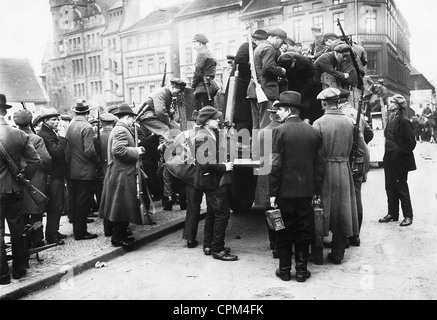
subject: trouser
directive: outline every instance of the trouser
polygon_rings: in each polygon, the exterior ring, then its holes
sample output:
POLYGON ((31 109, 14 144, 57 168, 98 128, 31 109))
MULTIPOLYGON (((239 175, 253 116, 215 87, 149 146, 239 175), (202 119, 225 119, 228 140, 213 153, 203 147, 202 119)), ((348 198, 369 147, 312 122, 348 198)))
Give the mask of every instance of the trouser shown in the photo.
POLYGON ((258 103, 256 99, 251 99, 252 121, 252 128, 255 129, 262 129, 266 127, 270 124, 271 120, 270 119, 270 113, 266 110, 271 108, 273 104, 274 101, 270 100, 266 101, 268 102, 258 103))
POLYGON ((67 206, 67 213, 69 222, 73 223, 74 219, 74 215, 72 211, 72 209, 74 206, 74 199, 72 195, 73 193, 72 188, 72 184, 71 179, 67 178, 66 177, 67 186, 66 190, 67 190, 66 194, 67 202, 66 200, 67 206))
POLYGON ((64 207, 65 203, 65 177, 59 177, 55 178, 51 177, 49 187, 49 198, 47 204, 47 219, 46 226, 45 237, 48 242, 52 242, 57 240, 60 221, 64 207))
POLYGON ((394 217, 399 217, 399 201, 401 204, 404 218, 413 218, 413 212, 407 179, 408 181, 408 171, 401 167, 403 165, 393 161, 400 158, 394 153, 396 152, 385 153, 384 160, 385 185, 388 202, 388 214, 394 217))
POLYGON ((127 237, 127 229, 129 225, 129 223, 127 222, 112 222, 114 231, 112 237, 113 240, 118 241, 125 240, 127 237))
POLYGON ((363 174, 358 175, 353 177, 355 190, 357 208, 358 218, 359 227, 359 231, 361 231, 362 224, 363 218, 363 209, 361 193, 362 186, 363 180, 363 174))
POLYGON ((208 208, 206 213, 204 233, 204 247, 212 248, 212 252, 219 252, 224 250, 225 242, 224 242, 226 230, 230 216, 230 211, 228 201, 226 195, 226 191, 224 187, 218 187, 217 189, 209 191, 205 191, 208 208))
POLYGON ((110 219, 104 218, 103 222, 104 232, 105 236, 108 236, 113 235, 114 229, 114 223, 109 220, 110 219))
POLYGON ((186 216, 183 233, 183 239, 190 241, 194 241, 196 238, 198 229, 198 225, 200 217, 201 206, 203 195, 203 191, 200 190, 189 184, 186 184, 185 188, 186 192, 187 208, 186 216))
POLYGON ((7 221, 12 245, 12 269, 17 272, 25 269, 27 265, 27 255, 24 236, 23 238, 23 221, 22 217, 23 199, 23 192, 16 192, 18 193, 10 194, 0 193, 0 276, 3 278, 9 274, 9 268, 6 254, 5 231, 5 221, 7 221))
POLYGON ((346 251, 347 239, 348 241, 347 236, 345 236, 335 233, 333 233, 332 238, 332 255, 335 260, 342 261, 344 257, 345 249, 346 251))
POLYGON ((81 238, 87 234, 87 218, 90 211, 91 207, 93 192, 93 188, 95 181, 89 180, 81 180, 71 179, 72 192, 72 196, 74 200, 73 204, 72 213, 74 217, 73 227, 73 231, 75 238, 81 238))
POLYGON ((171 198, 177 193, 179 193, 181 204, 182 205, 184 201, 186 201, 184 193, 185 193, 184 183, 173 175, 167 167, 165 163, 163 166, 163 177, 164 191, 163 193, 164 197, 171 198))

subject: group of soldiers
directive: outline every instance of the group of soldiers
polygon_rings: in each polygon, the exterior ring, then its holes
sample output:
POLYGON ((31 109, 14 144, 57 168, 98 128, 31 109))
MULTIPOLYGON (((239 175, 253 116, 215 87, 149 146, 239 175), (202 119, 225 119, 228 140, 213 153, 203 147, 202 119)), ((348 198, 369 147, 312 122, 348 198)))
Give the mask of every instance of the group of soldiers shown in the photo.
MULTIPOLYGON (((88 216, 94 205, 103 221, 104 235, 111 238, 111 245, 131 250, 135 242, 128 224, 154 224, 148 214, 153 202, 161 198, 165 209, 170 211, 175 203, 187 210, 183 238, 190 249, 200 245, 196 239, 203 195, 207 204, 203 245, 203 253, 223 262, 239 260, 224 243, 231 211, 249 211, 253 204, 265 210, 280 208, 284 229, 277 231, 267 229, 273 257, 280 259, 276 275, 285 282, 291 279, 292 251, 294 245, 296 281, 305 282, 311 275, 307 268, 308 262, 324 264, 323 247, 333 248, 327 259, 335 264, 341 264, 348 245, 360 246, 360 231, 363 219, 361 187, 365 175, 369 168, 367 143, 373 138, 372 129, 361 115, 363 109, 355 96, 363 84, 365 53, 360 46, 332 34, 321 36, 315 27, 315 42, 305 55, 283 29, 256 30, 232 58, 232 77, 236 78, 235 95, 231 104, 225 106, 226 114, 232 114, 232 123, 223 120, 223 114, 214 99, 220 88, 215 79, 217 62, 207 47, 208 39, 203 33, 193 36, 193 46, 198 52, 192 86, 195 102, 191 128, 181 131, 180 96, 189 86, 179 78, 171 79, 170 84, 154 91, 139 108, 123 103, 98 114, 98 119, 91 119, 91 109, 86 100, 79 99, 72 109, 73 119, 64 132, 60 127, 60 113, 54 108, 44 108, 36 123, 28 110, 21 110, 13 115, 18 130, 6 124, 4 116, 9 108, 4 95, 0 95, 0 141, 24 176, 37 188, 48 196, 48 201, 35 203, 28 189, 18 183, 3 157, 0 161, 1 247, 1 284, 10 283, 10 273, 5 255, 4 220, 8 221, 13 251, 12 277, 18 279, 26 273, 26 248, 23 242, 23 223, 39 224, 46 213, 45 239, 47 243, 62 245, 66 236, 58 232, 61 214, 68 212, 76 241, 95 239, 98 235, 87 232, 88 216), (267 159, 268 172, 257 176, 235 167, 226 146, 229 135, 220 135, 223 125, 240 133, 246 131, 251 138, 253 160, 267 159), (323 209, 322 224, 317 226, 314 205, 321 202, 323 209), (332 243, 320 243, 314 239, 327 236, 332 232, 332 243), (237 195, 232 187, 236 184, 239 190, 237 195)), ((385 160, 395 162, 386 173, 386 187, 390 211, 380 222, 398 221, 400 200, 406 218, 401 225, 407 226, 412 224, 412 212, 407 183, 407 173, 415 168, 408 125, 403 114, 406 104, 402 96, 396 95, 387 101, 392 111, 386 135, 389 145, 385 160), (410 166, 404 166, 402 154, 409 154, 410 166)), ((32 242, 32 247, 44 244, 41 227, 32 242)), ((242 143, 236 143, 239 152, 251 147, 242 143)), ((231 91, 229 82, 226 94, 231 91)))

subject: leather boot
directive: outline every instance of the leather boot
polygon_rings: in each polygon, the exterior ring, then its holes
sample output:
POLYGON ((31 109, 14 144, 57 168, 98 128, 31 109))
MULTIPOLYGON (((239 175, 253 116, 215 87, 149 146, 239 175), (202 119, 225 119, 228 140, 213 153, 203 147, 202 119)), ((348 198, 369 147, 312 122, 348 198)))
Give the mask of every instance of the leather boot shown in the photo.
POLYGON ((162 201, 163 209, 166 211, 172 211, 172 205, 175 203, 169 198, 171 197, 163 197, 162 201))
POLYGON ((286 266, 288 267, 281 267, 276 270, 276 276, 280 278, 281 280, 286 281, 290 281, 291 279, 291 266, 286 266))
POLYGON ((323 247, 316 247, 313 245, 311 245, 311 254, 308 261, 316 265, 323 265, 323 247))
POLYGON ((292 257, 292 253, 291 249, 277 248, 276 250, 279 257, 279 267, 276 271, 276 275, 284 281, 289 281, 291 278, 291 273, 292 257))
POLYGON ((311 275, 307 268, 309 256, 309 245, 299 244, 301 245, 296 245, 296 253, 295 257, 296 267, 296 278, 297 282, 305 282, 311 275))

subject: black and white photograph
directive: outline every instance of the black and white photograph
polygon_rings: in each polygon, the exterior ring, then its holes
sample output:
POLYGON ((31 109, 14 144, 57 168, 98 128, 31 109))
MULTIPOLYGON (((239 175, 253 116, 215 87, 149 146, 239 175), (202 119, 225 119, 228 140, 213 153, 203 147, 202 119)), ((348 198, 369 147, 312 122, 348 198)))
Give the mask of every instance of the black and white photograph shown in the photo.
POLYGON ((0 0, 0 250, 0 300, 129 300, 150 301, 146 309, 165 318, 271 318, 296 301, 394 300, 398 301, 437 300, 437 136, 437 43, 434 33, 437 28, 437 1, 427 0, 0 0))

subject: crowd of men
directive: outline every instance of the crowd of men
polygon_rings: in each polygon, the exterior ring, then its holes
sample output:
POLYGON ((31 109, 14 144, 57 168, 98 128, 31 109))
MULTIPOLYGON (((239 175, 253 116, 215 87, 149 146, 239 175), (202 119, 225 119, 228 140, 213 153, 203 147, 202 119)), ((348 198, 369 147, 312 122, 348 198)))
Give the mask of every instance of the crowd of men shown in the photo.
MULTIPOLYGON (((233 76, 237 78, 232 127, 238 132, 246 132, 252 137, 252 160, 267 159, 269 171, 265 174, 257 176, 235 168, 222 136, 223 114, 215 103, 215 97, 220 88, 215 79, 217 62, 207 45, 209 39, 203 34, 195 34, 192 45, 198 52, 191 88, 195 91, 195 106, 191 118, 195 123, 189 130, 181 131, 181 115, 177 106, 181 94, 188 85, 180 79, 171 79, 170 84, 154 91, 139 108, 123 103, 98 114, 98 119, 90 118, 91 107, 81 98, 72 109, 73 118, 64 117, 54 108, 44 108, 36 120, 28 110, 21 110, 13 115, 18 130, 6 123, 4 116, 9 108, 4 95, 0 95, 0 141, 24 176, 36 187, 48 196, 48 200, 36 203, 27 189, 18 183, 3 154, 0 160, 1 248, 1 284, 10 283, 10 273, 5 250, 5 218, 8 222, 12 246, 12 277, 18 279, 26 273, 27 249, 23 237, 23 225, 41 223, 46 213, 45 236, 40 228, 32 234, 31 248, 47 244, 63 245, 66 237, 58 231, 62 214, 68 214, 76 241, 91 240, 98 236, 87 231, 90 211, 99 211, 105 236, 111 237, 111 245, 131 250, 135 242, 128 224, 146 224, 155 223, 146 214, 155 201, 161 199, 165 210, 172 210, 172 205, 179 203, 182 210, 187 210, 183 236, 188 248, 195 248, 202 200, 205 194, 207 206, 203 245, 203 253, 223 262, 239 260, 224 243, 231 210, 248 212, 253 205, 266 210, 279 207, 285 229, 277 231, 267 228, 273 258, 280 258, 276 275, 285 282, 291 279, 292 251, 295 255, 296 280, 303 283, 311 276, 307 263, 324 264, 323 246, 333 248, 327 259, 334 264, 341 264, 348 246, 361 246, 360 231, 363 219, 363 205, 361 199, 361 186, 369 169, 368 143, 374 138, 371 126, 366 122, 365 111, 357 102, 364 83, 366 55, 362 47, 334 34, 321 34, 320 28, 312 28, 316 40, 306 53, 282 29, 256 30, 231 59, 233 76), (323 224, 317 227, 314 206, 319 198, 323 207, 323 224), (332 233, 332 242, 321 245, 314 240, 318 236, 325 237, 332 233), (60 124, 64 119, 69 123, 65 129, 60 124), (265 96, 261 100, 259 86, 265 96)), ((390 107, 386 130, 386 153, 384 157, 388 203, 388 215, 379 221, 383 223, 399 220, 399 201, 405 218, 400 226, 411 226, 413 217, 407 181, 408 172, 415 169, 414 156, 415 139, 411 123, 404 114, 406 103, 404 96, 397 95, 377 100, 390 107)), ((241 142, 238 146, 240 153, 248 146, 241 142)))

